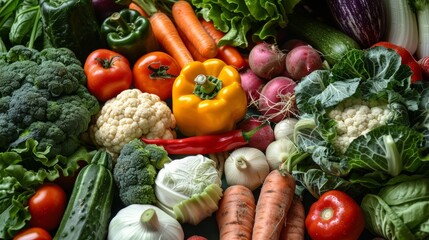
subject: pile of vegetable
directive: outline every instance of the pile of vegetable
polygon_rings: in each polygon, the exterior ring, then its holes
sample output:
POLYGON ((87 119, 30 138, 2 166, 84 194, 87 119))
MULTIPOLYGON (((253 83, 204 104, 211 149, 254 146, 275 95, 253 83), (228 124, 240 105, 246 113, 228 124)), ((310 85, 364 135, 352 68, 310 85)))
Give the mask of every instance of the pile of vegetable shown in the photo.
POLYGON ((428 183, 429 165, 429 57, 425 23, 429 5, 427 1, 349 0, 206 1, 190 0, 83 0, 64 1, 0 0, 0 223, 0 239, 176 239, 180 240, 235 239, 417 239, 429 239, 428 183))

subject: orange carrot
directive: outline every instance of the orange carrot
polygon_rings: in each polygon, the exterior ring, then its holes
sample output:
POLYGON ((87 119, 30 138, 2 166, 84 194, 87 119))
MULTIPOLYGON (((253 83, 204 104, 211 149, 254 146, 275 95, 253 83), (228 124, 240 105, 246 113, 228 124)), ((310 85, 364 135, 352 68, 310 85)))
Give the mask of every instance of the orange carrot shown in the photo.
POLYGON ((193 57, 181 39, 176 27, 173 22, 165 13, 161 12, 155 12, 149 17, 150 21, 154 35, 157 40, 167 53, 169 53, 179 64, 182 68, 189 63, 193 61, 193 57))
POLYGON ((184 34, 180 29, 177 29, 179 34, 183 41, 185 45, 191 54, 194 60, 201 61, 199 62, 203 62, 208 59, 204 57, 203 57, 187 38, 184 34))
POLYGON ((213 58, 217 56, 218 48, 215 42, 205 30, 202 26, 192 6, 188 1, 184 0, 179 0, 173 4, 172 9, 172 15, 178 29, 182 31, 187 38, 203 57, 208 58, 213 58))
MULTIPOLYGON (((229 45, 226 45, 218 47, 218 53, 216 57, 222 60, 229 65, 231 65, 237 68, 237 69, 241 69, 247 66, 246 60, 238 50, 237 48, 229 45)), ((205 21, 204 19, 200 19, 200 22, 209 35, 213 38, 216 44, 219 44, 220 40, 224 37, 225 33, 217 29, 211 21, 205 21)))
POLYGON ((142 16, 149 18, 149 16, 140 6, 133 2, 131 2, 128 7, 130 9, 138 11, 142 16))
POLYGON ((303 203, 299 196, 295 195, 292 202, 291 206, 287 214, 285 224, 281 232, 280 240, 304 240, 305 236, 305 211, 303 203))
POLYGON ((216 214, 216 218, 219 230, 220 240, 252 239, 252 230, 254 222, 255 206, 256 205, 254 196, 251 190, 241 185, 230 185, 224 192, 219 204, 219 208, 216 214))
POLYGON ((265 179, 261 189, 256 207, 255 216, 255 221, 253 229, 252 238, 254 240, 275 240, 279 239, 281 231, 284 225, 286 219, 286 215, 292 203, 295 190, 295 179, 288 173, 282 173, 277 169, 271 171, 265 179))

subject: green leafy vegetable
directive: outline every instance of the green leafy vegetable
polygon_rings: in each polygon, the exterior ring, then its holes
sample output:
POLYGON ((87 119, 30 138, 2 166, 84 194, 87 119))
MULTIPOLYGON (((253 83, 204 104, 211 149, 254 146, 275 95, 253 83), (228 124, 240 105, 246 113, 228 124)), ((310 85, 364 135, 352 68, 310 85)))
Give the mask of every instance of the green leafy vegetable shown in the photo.
POLYGON ((287 15, 291 13, 300 0, 293 0, 289 1, 283 0, 231 0, 221 1, 199 0, 191 0, 192 4, 196 7, 196 12, 206 20, 213 21, 216 28, 227 34, 220 40, 219 45, 231 45, 246 48, 248 44, 247 36, 251 36, 253 41, 268 40, 268 39, 275 40, 278 31, 282 28, 286 27, 288 20, 287 15))
POLYGON ((392 179, 392 183, 381 189, 378 194, 368 194, 362 199, 361 207, 365 214, 366 224, 367 228, 373 233, 386 239, 398 240, 401 239, 415 239, 417 240, 429 238, 429 178, 415 175, 411 177, 401 176, 397 177, 402 180, 398 182, 396 179, 392 179))
POLYGON ((378 189, 383 186, 392 178, 401 174, 421 174, 429 170, 429 165, 427 136, 419 130, 429 125, 419 124, 414 116, 419 112, 420 119, 428 119, 424 102, 429 95, 424 90, 412 87, 410 83, 411 71, 407 65, 402 65, 400 56, 394 51, 380 46, 363 50, 353 49, 346 53, 340 61, 328 70, 317 70, 302 79, 295 89, 297 106, 301 117, 294 128, 294 140, 300 152, 295 154, 282 167, 288 171, 292 171, 297 180, 300 189, 306 189, 316 197, 330 189, 341 189, 355 195, 363 193, 363 189, 378 189), (301 158, 300 154, 309 155, 301 158))

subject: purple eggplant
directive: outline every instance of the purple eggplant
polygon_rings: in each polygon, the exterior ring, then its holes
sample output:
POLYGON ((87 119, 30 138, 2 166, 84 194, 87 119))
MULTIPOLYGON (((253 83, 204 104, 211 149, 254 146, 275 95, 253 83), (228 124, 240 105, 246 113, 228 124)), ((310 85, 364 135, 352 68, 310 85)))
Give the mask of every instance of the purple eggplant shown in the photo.
POLYGON ((341 30, 357 41, 363 48, 369 47, 382 39, 384 35, 385 25, 385 15, 384 6, 381 0, 326 0, 327 4, 332 15, 341 30))

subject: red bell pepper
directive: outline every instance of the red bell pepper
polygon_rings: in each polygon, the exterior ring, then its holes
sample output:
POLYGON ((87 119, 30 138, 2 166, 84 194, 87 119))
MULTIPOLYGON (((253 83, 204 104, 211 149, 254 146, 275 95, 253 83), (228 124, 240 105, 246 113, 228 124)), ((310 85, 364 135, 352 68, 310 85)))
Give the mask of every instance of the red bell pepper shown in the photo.
POLYGON ((348 240, 357 240, 362 233, 365 227, 365 221, 363 212, 357 202, 344 192, 337 190, 331 190, 321 195, 319 199, 311 205, 305 221, 306 228, 309 235, 313 240, 331 240, 335 239, 348 240))
POLYGON ((412 72, 411 81, 412 84, 423 79, 422 71, 421 67, 418 62, 409 51, 405 48, 401 46, 388 42, 383 41, 381 42, 375 43, 372 47, 380 46, 383 47, 395 50, 401 57, 402 61, 401 60, 402 64, 408 65, 410 68, 412 72))

